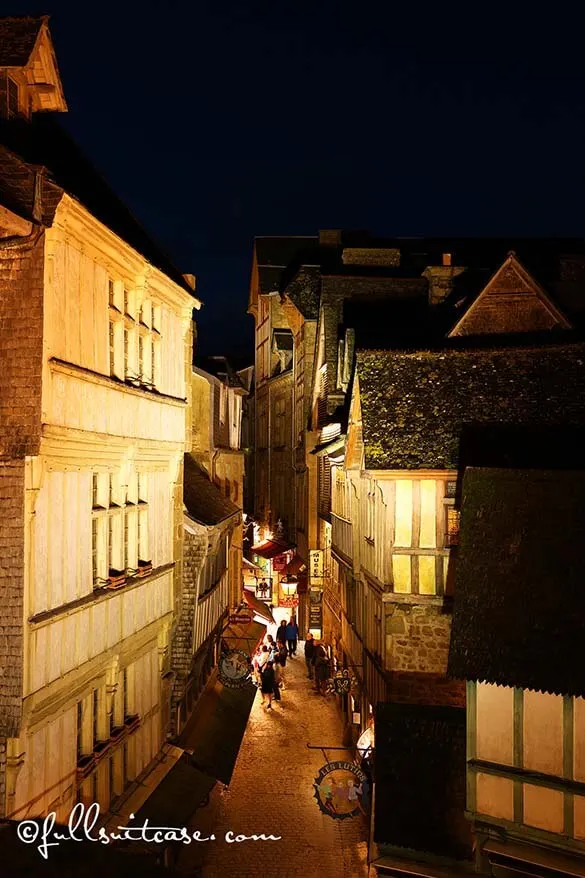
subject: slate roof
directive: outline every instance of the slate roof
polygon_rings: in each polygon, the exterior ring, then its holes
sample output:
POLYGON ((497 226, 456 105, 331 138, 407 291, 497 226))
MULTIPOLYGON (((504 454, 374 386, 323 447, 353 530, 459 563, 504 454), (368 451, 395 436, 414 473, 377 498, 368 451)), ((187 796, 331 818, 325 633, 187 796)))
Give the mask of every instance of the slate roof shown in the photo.
POLYGON ((223 495, 219 488, 210 480, 207 474, 190 454, 184 454, 184 503, 188 516, 197 522, 206 526, 214 526, 237 513, 241 510, 233 502, 223 495))
POLYGON ((303 265, 290 280, 281 286, 281 293, 289 297, 306 320, 316 320, 319 312, 320 284, 320 271, 318 267, 303 265))
POLYGON ((318 243, 318 238, 307 236, 259 236, 254 239, 254 243, 257 263, 260 293, 271 293, 279 290, 283 273, 287 267, 300 258, 303 253, 316 247, 318 243))
POLYGON ((209 374, 217 378, 228 386, 240 389, 246 389, 245 384, 236 371, 234 371, 230 363, 226 357, 222 355, 215 356, 200 357, 196 357, 196 367, 209 374))
POLYGON ((25 67, 33 50, 42 24, 48 20, 48 15, 38 17, 18 17, 0 18, 0 67, 25 67))
POLYGON ((377 703, 375 715, 376 746, 375 759, 376 806, 374 816, 374 841, 379 844, 386 844, 463 860, 471 858, 471 827, 464 815, 466 804, 466 717, 464 708, 427 706, 396 703, 377 703))
POLYGON ((585 526, 585 471, 566 471, 469 468, 464 475, 460 539, 456 570, 454 612, 448 668, 449 676, 565 695, 585 697, 585 678, 582 665, 583 644, 585 640, 585 560, 582 549, 585 526))
POLYGON ((372 469, 457 469, 460 461, 460 444, 464 430, 503 424, 553 428, 561 426, 585 426, 585 343, 549 344, 545 347, 514 347, 498 346, 492 336, 489 347, 450 347, 443 350, 393 351, 357 351, 357 362, 363 425, 366 467, 372 469))
POLYGON ((17 188, 24 203, 31 202, 31 183, 33 166, 40 166, 46 169, 44 183, 43 223, 50 224, 63 191, 78 200, 90 213, 179 286, 194 296, 194 292, 170 259, 145 230, 83 154, 77 145, 53 114, 35 113, 30 121, 14 119, 0 121, 0 142, 5 161, 0 154, 0 172, 5 184, 17 188), (9 171, 6 156, 6 150, 29 167, 27 180, 9 171))

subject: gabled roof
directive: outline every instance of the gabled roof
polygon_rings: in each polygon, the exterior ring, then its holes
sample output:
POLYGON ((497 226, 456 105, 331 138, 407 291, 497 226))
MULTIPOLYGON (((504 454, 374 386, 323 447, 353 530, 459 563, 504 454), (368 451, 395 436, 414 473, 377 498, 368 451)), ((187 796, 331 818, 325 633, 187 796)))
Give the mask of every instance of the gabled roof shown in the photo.
POLYGON ((205 526, 213 526, 241 512, 239 508, 230 500, 224 496, 217 486, 210 480, 207 474, 190 454, 184 454, 184 503, 188 516, 196 522, 205 526))
POLYGON ((565 695, 585 697, 585 678, 582 671, 582 655, 585 638, 585 557, 581 548, 585 531, 585 471, 564 471, 469 468, 464 475, 460 540, 457 552, 454 611, 448 671, 454 677, 565 695))
MULTIPOLYGON (((104 179, 83 154, 73 139, 52 114, 34 114, 31 120, 0 120, 0 140, 3 156, 8 151, 27 171, 26 192, 22 192, 23 199, 32 201, 35 167, 40 166, 45 169, 43 186, 49 194, 43 197, 43 222, 50 225, 62 194, 66 193, 80 202, 90 213, 179 286, 195 298, 192 288, 159 245, 149 235, 104 179)), ((23 186, 23 176, 0 165, 0 173, 6 185, 23 186)))
POLYGON ((369 469, 458 469, 462 436, 467 428, 492 427, 500 424, 551 427, 585 425, 585 343, 559 344, 543 341, 539 347, 497 346, 492 336, 489 348, 456 348, 420 351, 357 351, 357 366, 365 451, 365 466, 369 469))
POLYGON ((22 73, 21 84, 25 81, 31 112, 47 111, 66 112, 67 108, 51 36, 48 25, 49 15, 38 17, 24 17, 0 18, 0 68, 10 73, 16 69, 22 73))
POLYGON ((49 16, 30 17, 18 17, 0 18, 0 67, 23 67, 27 65, 39 35, 42 25, 47 23, 49 16))
POLYGON ((317 246, 319 238, 308 236, 259 236, 254 239, 255 257, 257 262, 259 290, 260 294, 266 294, 279 291, 282 275, 286 268, 294 261, 299 259, 304 252, 317 246))
POLYGON ((314 320, 318 319, 320 290, 320 271, 318 266, 302 265, 288 282, 283 284, 280 294, 288 297, 307 320, 314 320))
POLYGON ((510 252, 502 264, 493 275, 487 284, 469 304, 449 333, 450 337, 477 331, 485 332, 535 331, 555 328, 570 329, 571 324, 561 310, 556 306, 540 284, 534 279, 517 258, 514 252, 510 252))

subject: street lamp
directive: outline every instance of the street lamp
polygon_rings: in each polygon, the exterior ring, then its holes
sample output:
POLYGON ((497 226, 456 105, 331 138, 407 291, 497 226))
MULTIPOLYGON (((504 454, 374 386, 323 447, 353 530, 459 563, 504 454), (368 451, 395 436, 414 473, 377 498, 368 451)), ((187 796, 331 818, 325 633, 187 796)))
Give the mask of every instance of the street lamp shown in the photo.
POLYGON ((297 589, 297 577, 290 575, 286 575, 280 581, 281 588, 285 596, 290 598, 296 595, 297 589))

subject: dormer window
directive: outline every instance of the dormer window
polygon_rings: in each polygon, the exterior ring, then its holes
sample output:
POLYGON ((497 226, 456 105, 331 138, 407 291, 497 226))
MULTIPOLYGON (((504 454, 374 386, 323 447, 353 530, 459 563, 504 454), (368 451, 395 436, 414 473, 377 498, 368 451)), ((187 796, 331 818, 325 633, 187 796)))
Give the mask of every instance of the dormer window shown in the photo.
POLYGON ((7 76, 7 90, 6 94, 7 100, 7 117, 10 118, 19 115, 19 89, 18 85, 11 77, 7 76))
POLYGON ((7 118, 14 118, 20 114, 20 102, 19 87, 18 83, 5 72, 3 70, 0 74, 0 116, 7 118))

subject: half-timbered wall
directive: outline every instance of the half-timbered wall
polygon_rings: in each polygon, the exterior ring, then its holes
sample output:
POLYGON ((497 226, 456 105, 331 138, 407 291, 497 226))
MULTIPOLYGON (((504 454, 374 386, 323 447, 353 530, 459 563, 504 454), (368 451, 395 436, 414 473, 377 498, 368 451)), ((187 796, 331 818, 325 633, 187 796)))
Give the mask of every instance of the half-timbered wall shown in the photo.
POLYGON ((468 808, 480 821, 522 830, 525 839, 554 840, 554 834, 571 838, 585 851, 585 699, 556 695, 482 683, 470 682, 468 686, 468 808))
POLYGON ((182 523, 181 462, 187 444, 186 417, 190 389, 186 382, 191 365, 193 299, 87 213, 80 204, 64 195, 46 235, 43 279, 44 289, 41 441, 39 455, 26 458, 24 488, 23 706, 19 735, 7 740, 6 799, 0 803, 0 812, 16 817, 41 815, 54 808, 64 818, 74 801, 99 801, 104 811, 144 769, 160 748, 168 705, 164 696, 169 634, 176 602, 182 551, 178 514, 182 523), (119 589, 104 588, 113 566, 122 573, 119 589))

